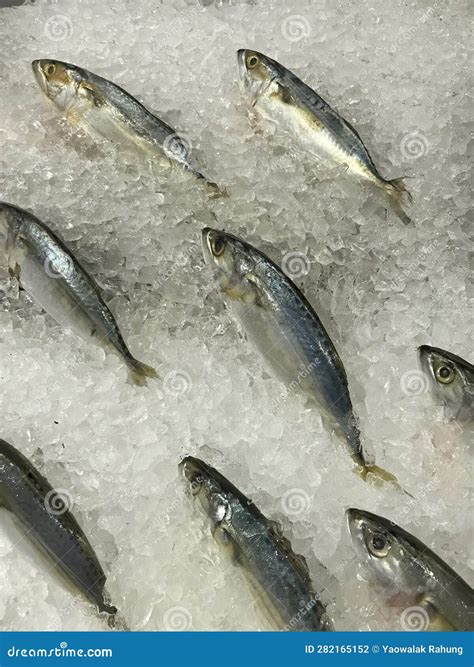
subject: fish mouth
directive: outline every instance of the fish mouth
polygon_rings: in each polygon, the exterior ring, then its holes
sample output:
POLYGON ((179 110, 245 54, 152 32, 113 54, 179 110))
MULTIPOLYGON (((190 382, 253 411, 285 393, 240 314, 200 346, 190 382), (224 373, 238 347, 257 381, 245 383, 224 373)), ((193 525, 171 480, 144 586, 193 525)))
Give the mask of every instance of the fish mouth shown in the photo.
POLYGON ((428 373, 429 377, 434 378, 432 367, 430 361, 431 356, 432 352, 432 348, 427 345, 421 345, 418 349, 421 366, 423 372, 428 373))
POLYGON ((422 345, 418 347, 418 351, 421 359, 426 358, 430 352, 432 348, 430 346, 426 345, 422 345))
POLYGON ((348 527, 352 538, 355 543, 363 542, 363 530, 369 525, 376 525, 381 526, 385 520, 369 512, 355 508, 350 508, 346 510, 346 515, 348 523, 348 527))
POLYGON ((243 80, 245 79, 247 74, 246 61, 246 54, 248 50, 244 49, 237 50, 237 54, 238 70, 240 79, 243 80))
POLYGON ((181 473, 187 481, 191 482, 195 479, 197 475, 202 474, 207 465, 202 461, 197 458, 190 456, 185 456, 179 464, 178 467, 181 473))
POLYGON ((349 530, 351 535, 353 539, 358 539, 359 535, 362 524, 363 518, 363 512, 355 508, 350 508, 346 510, 346 516, 349 530))
POLYGON ((46 79, 43 70, 43 66, 44 60, 34 60, 31 64, 34 75, 38 83, 43 91, 46 92, 47 87, 46 83, 46 79))
POLYGON ((375 531, 384 531, 388 533, 395 533, 399 534, 401 530, 394 522, 384 517, 372 513, 368 511, 355 508, 349 508, 346 512, 350 532, 353 538, 358 539, 364 529, 369 527, 375 531))
POLYGON ((348 527, 353 547, 356 554, 361 562, 366 562, 366 559, 370 557, 370 554, 367 549, 364 535, 367 524, 366 518, 366 514, 364 511, 354 508, 349 508, 346 512, 348 527))
POLYGON ((202 229, 201 236, 204 256, 206 261, 208 262, 212 260, 213 256, 211 243, 213 238, 217 235, 217 232, 211 228, 207 227, 202 229))
POLYGON ((202 487, 202 485, 205 480, 205 475, 206 471, 209 467, 205 462, 197 458, 191 456, 187 456, 179 463, 178 467, 180 472, 189 485, 187 489, 190 495, 194 496, 198 495, 202 487))

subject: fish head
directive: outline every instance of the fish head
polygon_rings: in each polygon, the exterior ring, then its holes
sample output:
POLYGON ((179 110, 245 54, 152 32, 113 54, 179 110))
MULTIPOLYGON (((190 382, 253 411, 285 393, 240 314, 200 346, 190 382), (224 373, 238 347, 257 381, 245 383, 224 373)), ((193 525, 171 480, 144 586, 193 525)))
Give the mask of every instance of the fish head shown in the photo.
POLYGON ((232 300, 241 300, 249 303, 251 299, 256 300, 256 286, 252 281, 258 262, 258 257, 255 250, 241 239, 229 233, 209 228, 205 228, 202 232, 203 251, 206 261, 214 270, 215 276, 222 291, 232 300))
POLYGON ((441 349, 425 345, 419 347, 419 352, 422 368, 428 375, 435 392, 444 403, 452 407, 461 406, 468 394, 474 394, 474 370, 473 366, 461 358, 451 353, 441 349))
POLYGON ((80 69, 73 65, 55 60, 43 59, 32 61, 32 66, 33 72, 38 83, 44 94, 61 110, 67 110, 77 91, 78 86, 83 78, 80 69))
POLYGON ((266 91, 274 80, 279 77, 278 63, 270 58, 259 52, 247 49, 239 49, 237 54, 239 77, 239 81, 242 92, 250 96, 251 105, 254 106, 261 94, 266 91))
POLYGON ((205 514, 207 515, 211 522, 213 530, 221 526, 228 519, 231 509, 230 501, 225 488, 225 479, 213 468, 203 461, 194 457, 188 456, 183 459, 179 465, 181 471, 189 486, 188 487, 192 495, 197 498, 205 514))
POLYGON ((348 523, 354 549, 368 572, 381 586, 394 586, 399 590, 411 590, 416 586, 418 581, 413 565, 414 561, 413 556, 414 547, 411 543, 411 536, 392 522, 375 514, 354 508, 350 508, 347 512, 348 523))

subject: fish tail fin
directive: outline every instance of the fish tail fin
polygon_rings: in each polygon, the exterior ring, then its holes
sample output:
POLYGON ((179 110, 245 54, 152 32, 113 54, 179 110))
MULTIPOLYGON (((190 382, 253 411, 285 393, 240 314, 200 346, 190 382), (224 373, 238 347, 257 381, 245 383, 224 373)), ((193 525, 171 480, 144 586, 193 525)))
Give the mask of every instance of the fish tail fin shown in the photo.
POLYGON ((117 612, 118 611, 116 607, 108 604, 104 601, 101 602, 96 604, 100 613, 106 613, 112 616, 113 618, 117 612))
POLYGON ((369 476, 373 476, 375 484, 378 486, 382 486, 386 482, 394 484, 395 486, 405 494, 413 498, 411 494, 404 490, 399 483, 395 475, 376 465, 368 465, 366 464, 361 466, 357 469, 357 473, 364 481, 368 481, 369 476))
POLYGON ((107 623, 110 629, 121 631, 130 631, 130 629, 126 623, 116 609, 115 613, 109 615, 107 619, 107 623))
POLYGON ((159 376, 156 370, 152 367, 144 363, 137 360, 132 357, 126 361, 129 368, 129 373, 132 383, 138 386, 145 386, 147 383, 147 378, 158 378, 159 376))
POLYGON ((409 205, 413 203, 413 197, 406 187, 402 177, 391 180, 382 182, 382 186, 390 201, 391 207, 395 213, 404 224, 409 224, 412 222, 410 217, 405 212, 403 209, 403 205, 406 201, 409 205))

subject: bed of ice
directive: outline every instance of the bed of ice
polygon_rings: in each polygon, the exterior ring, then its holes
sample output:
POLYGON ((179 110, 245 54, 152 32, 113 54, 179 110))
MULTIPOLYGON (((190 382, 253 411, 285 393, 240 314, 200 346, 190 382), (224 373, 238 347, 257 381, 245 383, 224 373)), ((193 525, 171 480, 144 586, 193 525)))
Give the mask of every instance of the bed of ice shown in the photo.
MULTIPOLYGON (((469 59, 463 41, 471 4, 466 1, 384 0, 201 2, 32 0, 14 8, 0 8, 0 139, 1 199, 29 209, 59 232, 103 287, 133 354, 158 368, 162 379, 142 389, 130 385, 120 360, 60 329, 0 268, 0 327, 2 436, 27 454, 56 487, 65 490, 108 575, 108 591, 131 629, 267 629, 244 582, 213 541, 203 516, 186 495, 176 465, 185 454, 197 455, 215 465, 255 502, 268 517, 281 521, 295 551, 305 555, 338 629, 400 629, 400 610, 389 610, 369 584, 352 551, 343 513, 351 505, 393 518, 432 547, 470 583, 474 578, 467 504, 471 472, 466 431, 445 419, 418 367, 417 345, 430 342, 469 359, 467 281, 469 187, 469 59), (416 499, 412 500, 389 485, 382 490, 358 480, 343 445, 335 443, 297 393, 282 398, 283 388, 266 370, 224 307, 201 255, 200 229, 207 224, 240 234, 285 266, 321 315, 345 364, 367 447, 416 499), (259 124, 253 128, 237 85, 236 49, 246 47, 261 50, 295 71, 357 127, 384 176, 411 176, 413 226, 405 226, 385 208, 379 196, 316 164, 296 150, 291 139, 259 124), (145 162, 130 160, 109 145, 98 145, 70 129, 40 92, 29 67, 32 59, 49 57, 74 62, 122 85, 188 138, 195 161, 209 178, 227 187, 230 197, 211 202, 199 183, 173 175, 158 180, 145 162)), ((0 626, 6 629, 108 629, 91 605, 63 584, 2 511, 0 530, 0 626)))

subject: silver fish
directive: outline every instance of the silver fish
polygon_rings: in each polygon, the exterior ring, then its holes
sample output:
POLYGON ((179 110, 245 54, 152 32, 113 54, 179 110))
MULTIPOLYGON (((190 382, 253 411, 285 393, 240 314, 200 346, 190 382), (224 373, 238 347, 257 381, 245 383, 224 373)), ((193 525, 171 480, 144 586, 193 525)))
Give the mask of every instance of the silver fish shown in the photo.
POLYGON ((211 521, 211 528, 214 538, 243 571, 266 617, 277 629, 300 631, 328 631, 333 629, 324 607, 312 586, 310 575, 305 559, 294 553, 288 540, 282 536, 277 524, 268 520, 251 501, 220 473, 201 460, 193 457, 186 457, 179 466, 187 481, 192 494, 198 498, 204 511, 211 521))
POLYGON ((408 610, 412 606, 419 610, 420 630, 455 630, 470 631, 474 630, 474 590, 437 555, 418 539, 389 520, 366 511, 352 508, 347 511, 348 523, 355 551, 371 576, 383 588, 386 598, 403 603, 408 610))
POLYGON ((419 347, 420 358, 423 369, 429 376, 434 392, 444 403, 449 416, 463 422, 474 421, 474 366, 460 357, 442 349, 424 345, 419 347))
POLYGON ((59 494, 23 454, 10 444, 0 438, 0 504, 17 517, 26 531, 28 537, 41 548, 52 559, 54 567, 58 569, 90 600, 96 605, 99 611, 114 615, 118 610, 107 602, 104 590, 106 577, 94 551, 87 538, 68 507, 68 501, 59 494))
POLYGON ((246 242, 231 234, 206 228, 202 232, 204 255, 209 265, 214 268, 215 276, 220 289, 228 299, 233 311, 249 338, 260 352, 279 379, 290 389, 296 389, 310 398, 318 407, 325 421, 346 442, 350 454, 357 466, 357 471, 364 480, 369 473, 386 481, 395 481, 395 477, 366 460, 361 441, 359 428, 353 409, 345 369, 332 341, 311 305, 292 281, 264 254, 246 242))
MULTIPOLYGON (((116 144, 129 146, 178 164, 198 178, 206 180, 204 176, 193 168, 190 162, 190 144, 171 127, 154 115, 126 91, 117 85, 89 71, 72 64, 54 60, 42 59, 31 62, 37 82, 46 96, 73 126, 79 126, 95 138, 102 137, 116 144)), ((212 189, 218 188, 215 183, 208 182, 212 189)))
POLYGON ((99 287, 60 239, 43 223, 31 214, 13 205, 0 202, 0 262, 5 262, 12 276, 16 277, 21 285, 58 323, 71 329, 80 335, 87 341, 93 340, 117 352, 127 366, 132 380, 135 384, 144 385, 147 377, 154 378, 158 375, 153 368, 135 359, 127 348, 114 317, 104 301, 99 287))
POLYGON ((411 203, 412 199, 401 179, 386 180, 381 176, 357 131, 311 88, 278 62, 258 52, 246 49, 242 49, 237 52, 240 83, 244 95, 250 95, 251 106, 264 118, 276 122, 298 140, 302 147, 310 153, 316 156, 329 158, 332 163, 346 166, 350 172, 363 180, 371 182, 385 193, 395 213, 406 224, 411 221, 402 208, 404 195, 411 203))

